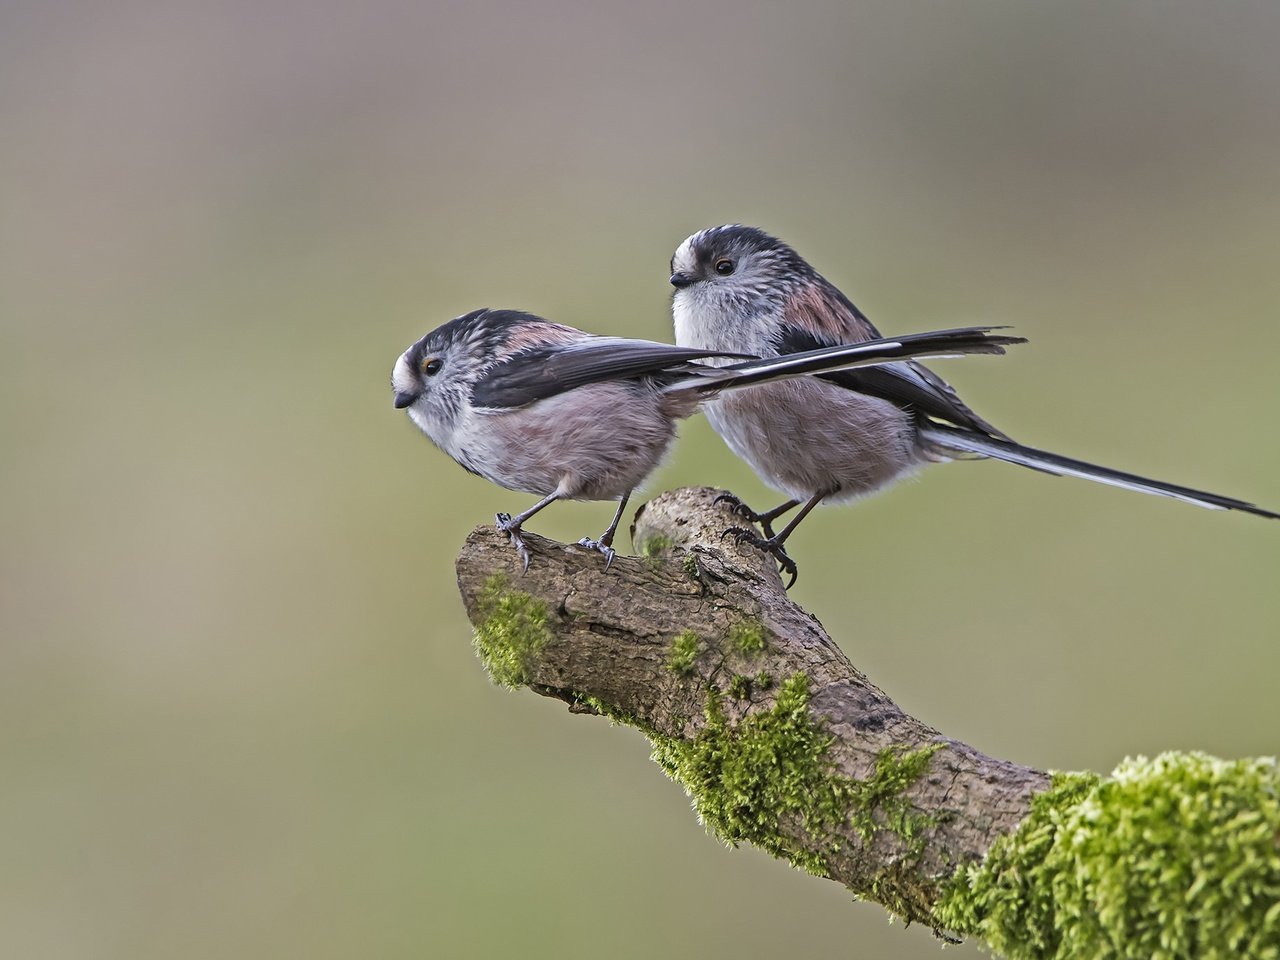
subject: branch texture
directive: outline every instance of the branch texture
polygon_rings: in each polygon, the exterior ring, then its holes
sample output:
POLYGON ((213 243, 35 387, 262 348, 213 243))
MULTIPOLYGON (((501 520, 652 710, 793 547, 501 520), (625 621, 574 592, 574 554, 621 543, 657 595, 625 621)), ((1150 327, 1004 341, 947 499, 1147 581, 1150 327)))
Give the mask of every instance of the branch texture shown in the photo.
POLYGON ((595 709, 639 725, 659 743, 659 759, 675 774, 730 777, 737 796, 701 796, 717 783, 687 783, 705 820, 728 840, 750 840, 883 903, 909 919, 930 921, 940 882, 953 874, 957 865, 981 859, 996 837, 1011 832, 1029 811, 1031 797, 1050 785, 1046 774, 986 756, 907 715, 855 668, 816 620, 788 599, 770 558, 719 536, 734 518, 711 503, 719 491, 703 488, 667 494, 641 508, 632 535, 648 558, 618 558, 606 575, 598 554, 529 537, 534 559, 524 577, 505 537, 487 528, 473 532, 458 562, 459 585, 470 616, 481 624, 495 612, 494 573, 546 607, 546 643, 507 679, 582 708, 595 709), (740 745, 763 770, 716 770, 714 757, 685 756, 681 746, 703 743, 727 753, 732 730, 754 741, 740 745), (842 823, 841 808, 859 808, 842 823))
POLYGON ((1166 755, 1153 764, 1139 761, 1109 782, 1087 773, 1056 776, 988 756, 907 715, 853 665, 816 619, 788 599, 771 559, 720 535, 735 519, 713 502, 718 490, 694 487, 663 494, 638 510, 632 536, 643 557, 618 557, 606 574, 599 554, 525 534, 533 559, 526 574, 505 537, 487 526, 471 533, 456 563, 459 589, 476 631, 476 647, 495 681, 562 700, 575 712, 603 714, 644 731, 654 744, 654 759, 687 790, 702 821, 727 842, 751 842, 811 872, 831 878, 909 921, 981 937, 1011 957, 1122 955, 1209 956, 1208 945, 1240 955, 1280 956, 1280 785, 1273 761, 1226 763, 1197 755, 1166 755), (1191 910, 1190 884, 1217 900, 1170 937, 1171 924, 1191 910), (1203 814, 1179 807, 1181 797, 1197 797, 1214 789, 1230 801, 1203 814), (1243 811, 1255 816, 1256 832, 1243 840, 1232 819, 1243 811), (1221 871, 1232 869, 1242 890, 1223 896, 1221 871), (1104 915, 1109 895, 1119 904, 1113 917, 1104 915), (1134 834, 1114 847, 1123 825, 1134 834))

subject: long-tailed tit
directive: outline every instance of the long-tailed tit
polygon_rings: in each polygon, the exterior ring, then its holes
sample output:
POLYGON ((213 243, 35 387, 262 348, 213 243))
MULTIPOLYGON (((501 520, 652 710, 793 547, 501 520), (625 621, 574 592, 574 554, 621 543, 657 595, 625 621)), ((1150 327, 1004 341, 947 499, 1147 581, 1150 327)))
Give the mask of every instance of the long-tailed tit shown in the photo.
POLYGON ((540 500, 521 514, 497 514, 497 527, 508 535, 528 569, 529 553, 519 533, 525 520, 559 499, 621 501, 611 523, 599 539, 579 542, 613 560, 612 540, 631 491, 659 465, 673 439, 676 422, 721 392, 824 371, 849 370, 909 358, 1004 353, 1004 346, 1024 340, 993 333, 981 327, 883 339, 761 360, 739 351, 680 347, 648 341, 598 336, 518 311, 480 309, 452 320, 422 337, 397 359, 391 377, 396 407, 406 409, 413 422, 441 449, 468 470, 506 488, 539 496, 540 500), (704 358, 726 366, 699 364, 704 358))
MULTIPOLYGON (((1058 475, 1074 476, 1218 509, 1239 510, 1274 519, 1280 515, 1242 501, 1129 474, 1024 446, 1014 441, 969 409, 946 382, 918 363, 908 362, 826 374, 719 397, 704 408, 717 433, 770 485, 790 498, 776 509, 757 514, 735 499, 735 511, 750 522, 761 522, 765 538, 740 527, 726 531, 771 553, 794 578, 795 568, 783 545, 796 526, 820 501, 846 500, 876 491, 930 463, 970 456, 993 458, 1058 475), (772 522, 803 503, 800 512, 777 534, 772 522)), ((788 245, 756 228, 727 224, 694 233, 679 246, 670 262, 675 335, 678 346, 704 351, 743 351, 768 359, 835 344, 867 341, 881 335, 855 305, 788 245)))

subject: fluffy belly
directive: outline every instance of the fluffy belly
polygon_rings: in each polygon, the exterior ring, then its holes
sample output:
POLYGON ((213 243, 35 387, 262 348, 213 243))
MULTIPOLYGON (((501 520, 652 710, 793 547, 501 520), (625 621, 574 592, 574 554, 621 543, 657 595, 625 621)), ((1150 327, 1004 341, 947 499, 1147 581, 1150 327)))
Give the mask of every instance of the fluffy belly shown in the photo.
POLYGON ((823 492, 836 501, 869 493, 918 468, 924 461, 918 449, 916 428, 910 416, 895 405, 821 381, 808 379, 782 382, 726 394, 705 408, 709 421, 734 452, 750 464, 769 485, 801 500, 823 492))
POLYGON ((618 499, 638 485, 661 462, 674 436, 674 423, 660 411, 658 396, 640 384, 600 384, 580 388, 521 409, 500 414, 501 424, 482 424, 473 432, 473 448, 462 462, 503 487, 544 496, 555 491, 570 499, 599 500, 618 499))

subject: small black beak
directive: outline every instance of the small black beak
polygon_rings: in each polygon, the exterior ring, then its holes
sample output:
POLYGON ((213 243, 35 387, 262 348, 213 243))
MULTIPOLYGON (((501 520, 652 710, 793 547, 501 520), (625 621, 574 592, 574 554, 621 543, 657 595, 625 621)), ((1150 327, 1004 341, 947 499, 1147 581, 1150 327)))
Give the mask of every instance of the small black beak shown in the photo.
POLYGON ((672 285, 678 289, 683 289, 693 284, 696 279, 693 275, 681 272, 676 272, 671 274, 669 281, 672 285))
POLYGON ((397 392, 395 395, 394 404, 396 409, 402 409, 411 405, 418 399, 419 394, 411 392, 397 392))

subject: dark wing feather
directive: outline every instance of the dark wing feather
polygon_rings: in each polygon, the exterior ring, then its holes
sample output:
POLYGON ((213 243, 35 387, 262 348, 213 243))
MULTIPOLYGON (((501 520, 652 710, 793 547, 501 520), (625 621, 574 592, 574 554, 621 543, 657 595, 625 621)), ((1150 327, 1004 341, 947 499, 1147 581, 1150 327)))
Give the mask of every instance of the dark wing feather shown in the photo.
POLYGON ((607 380, 662 376, 680 372, 682 365, 694 360, 716 357, 751 360, 749 355, 683 348, 651 341, 604 337, 590 337, 577 343, 535 347, 524 350, 488 368, 472 388, 472 403, 479 407, 512 409, 583 386, 607 380))
MULTIPOLYGON (((1007 436, 973 412, 959 397, 951 386, 923 365, 909 361, 819 375, 822 379, 853 391, 885 400, 919 415, 966 427, 987 435, 1008 440, 1007 436)), ((807 332, 792 328, 777 345, 781 353, 799 352, 833 345, 807 332)))

